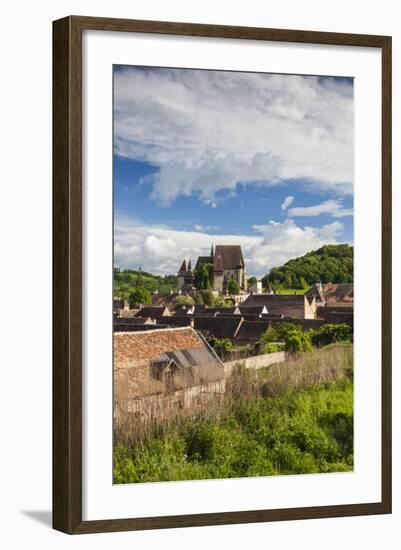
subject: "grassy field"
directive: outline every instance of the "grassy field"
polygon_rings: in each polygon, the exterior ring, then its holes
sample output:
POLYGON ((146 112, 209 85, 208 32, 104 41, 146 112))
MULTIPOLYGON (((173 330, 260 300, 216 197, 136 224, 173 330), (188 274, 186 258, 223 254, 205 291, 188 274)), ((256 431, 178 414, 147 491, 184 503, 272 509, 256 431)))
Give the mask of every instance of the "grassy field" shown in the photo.
POLYGON ((302 289, 285 288, 281 289, 277 289, 277 294, 284 295, 292 295, 297 294, 299 295, 304 294, 309 287, 302 289))
POLYGON ((114 455, 114 483, 123 483, 258 476, 347 471, 353 470, 353 407, 352 346, 332 346, 313 353, 304 354, 285 363, 257 371, 240 369, 228 380, 226 396, 223 402, 213 408, 152 425, 131 426, 116 434, 116 445, 114 455))

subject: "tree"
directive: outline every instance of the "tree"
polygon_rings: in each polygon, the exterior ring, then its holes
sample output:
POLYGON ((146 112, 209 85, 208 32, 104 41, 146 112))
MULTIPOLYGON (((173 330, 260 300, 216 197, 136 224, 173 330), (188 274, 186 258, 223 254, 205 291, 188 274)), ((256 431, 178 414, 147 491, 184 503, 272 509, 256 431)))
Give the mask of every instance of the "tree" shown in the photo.
POLYGON ((248 286, 250 286, 256 283, 257 282, 257 278, 253 276, 247 279, 248 286))
POLYGON ((145 288, 143 287, 136 287, 130 294, 128 300, 129 298, 129 307, 132 308, 139 304, 151 304, 151 295, 149 291, 145 288))
POLYGON ((183 306, 191 306, 195 304, 194 299, 190 296, 184 295, 180 295, 182 296, 177 296, 174 301, 174 305, 178 307, 183 306))
POLYGON ((211 288, 213 283, 213 264, 208 263, 200 264, 198 268, 194 270, 194 285, 196 289, 203 290, 207 290, 211 288))
POLYGON ((305 280, 305 278, 301 276, 297 282, 297 284, 293 287, 302 290, 306 289, 308 286, 308 285, 305 280))
POLYGON ((230 295, 236 295, 240 293, 240 286, 238 282, 236 280, 232 279, 228 282, 227 289, 230 295))
POLYGON ((141 271, 140 269, 136 280, 136 285, 139 289, 140 288, 144 287, 144 279, 141 271))
POLYGON ((209 290, 206 291, 202 293, 203 299, 204 304, 205 304, 210 307, 213 307, 214 303, 214 297, 213 293, 209 290))
POLYGON ((308 351, 312 351, 311 333, 303 331, 302 327, 293 323, 284 322, 276 325, 275 329, 278 341, 284 342, 286 351, 294 352, 308 351))
POLYGON ((267 288, 267 280, 276 287, 281 284, 286 288, 297 288, 301 289, 320 281, 325 282, 348 283, 353 282, 353 247, 346 244, 338 245, 326 245, 317 250, 308 253, 301 257, 290 260, 280 267, 274 267, 270 270, 269 274, 262 278, 263 286, 267 288))

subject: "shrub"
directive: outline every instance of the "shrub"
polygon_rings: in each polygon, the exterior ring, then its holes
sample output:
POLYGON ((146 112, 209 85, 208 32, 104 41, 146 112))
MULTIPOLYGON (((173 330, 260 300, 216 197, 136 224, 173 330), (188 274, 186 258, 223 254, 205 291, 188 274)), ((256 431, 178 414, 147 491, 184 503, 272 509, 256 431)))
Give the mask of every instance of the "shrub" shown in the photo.
POLYGON ((319 347, 333 343, 343 341, 350 341, 351 337, 351 328, 347 324, 343 323, 344 324, 324 324, 321 328, 317 330, 312 333, 312 343, 319 347))
POLYGON ((228 308, 232 307, 232 303, 224 299, 223 297, 219 296, 215 298, 214 303, 214 307, 219 308, 228 308))
POLYGON ((200 305, 204 304, 204 301, 201 293, 196 291, 193 297, 195 306, 196 305, 200 305))
POLYGON ((302 351, 311 351, 312 347, 311 336, 309 332, 304 332, 301 327, 292 323, 278 323, 274 328, 270 326, 260 340, 263 350, 266 345, 267 344, 275 342, 284 342, 284 349, 294 353, 302 351))
POLYGON ((312 347, 310 334, 302 331, 291 330, 286 333, 284 340, 285 346, 285 350, 295 353, 300 352, 311 351, 312 347))
POLYGON ((228 351, 232 349, 232 342, 228 339, 216 339, 213 344, 213 347, 217 354, 221 357, 225 357, 228 351))
POLYGON ((209 307, 213 307, 215 299, 212 291, 208 290, 203 292, 202 291, 203 302, 209 307))
POLYGON ((269 344, 267 343, 277 342, 278 337, 277 334, 276 330, 270 325, 268 329, 266 331, 262 336, 259 341, 262 345, 269 344))
POLYGON ((195 304, 194 300, 191 296, 181 295, 182 296, 177 296, 174 301, 174 305, 177 306, 191 306, 195 304))
POLYGON ((262 348, 262 353, 266 353, 266 354, 270 353, 274 353, 285 350, 285 344, 278 342, 272 342, 265 344, 262 348))
POLYGON ((227 289, 230 295, 238 295, 240 292, 240 286, 238 282, 235 280, 233 279, 229 281, 227 285, 227 289))

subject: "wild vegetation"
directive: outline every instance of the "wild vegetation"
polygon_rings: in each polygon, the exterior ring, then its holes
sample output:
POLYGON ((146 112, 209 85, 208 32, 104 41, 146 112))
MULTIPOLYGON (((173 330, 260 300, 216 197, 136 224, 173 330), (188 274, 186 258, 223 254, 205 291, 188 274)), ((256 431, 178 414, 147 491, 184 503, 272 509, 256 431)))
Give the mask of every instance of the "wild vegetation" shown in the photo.
POLYGON ((349 342, 352 338, 352 332, 350 326, 346 324, 325 324, 318 329, 313 329, 306 331, 299 325, 289 322, 283 322, 274 326, 270 326, 262 336, 259 341, 260 353, 269 353, 268 349, 272 349, 271 344, 283 344, 284 350, 294 353, 311 351, 313 346, 319 347, 338 342, 349 342))
POLYGON ((271 268, 270 272, 262 279, 263 286, 267 286, 268 281, 276 290, 285 289, 297 289, 304 290, 309 286, 319 281, 323 283, 349 283, 353 282, 353 247, 347 244, 342 244, 338 245, 326 245, 315 251, 312 251, 299 258, 292 259, 280 267, 271 268))
POLYGON ((120 419, 115 428, 114 483, 122 483, 273 475, 349 471, 353 469, 353 365, 352 344, 333 344, 309 353, 300 353, 283 363, 258 370, 238 368, 228 380, 225 397, 220 401, 191 413, 183 413, 174 418, 156 423, 140 421, 137 417, 126 416, 120 419))

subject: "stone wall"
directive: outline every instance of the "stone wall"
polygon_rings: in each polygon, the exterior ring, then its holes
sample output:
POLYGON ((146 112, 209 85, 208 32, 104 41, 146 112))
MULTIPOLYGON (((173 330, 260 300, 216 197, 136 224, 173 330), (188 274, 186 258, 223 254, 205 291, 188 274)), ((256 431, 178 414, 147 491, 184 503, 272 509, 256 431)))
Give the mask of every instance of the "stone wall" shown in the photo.
POLYGON ((238 365, 243 365, 247 368, 254 369, 258 369, 266 367, 275 363, 280 363, 285 361, 286 355, 285 351, 253 356, 242 359, 231 361, 225 362, 224 365, 225 376, 228 377, 230 376, 234 367, 238 365))

